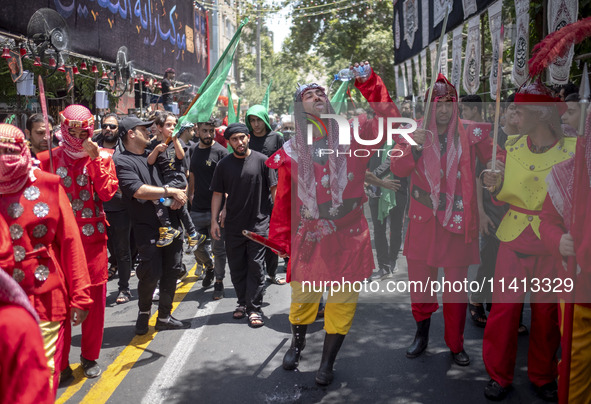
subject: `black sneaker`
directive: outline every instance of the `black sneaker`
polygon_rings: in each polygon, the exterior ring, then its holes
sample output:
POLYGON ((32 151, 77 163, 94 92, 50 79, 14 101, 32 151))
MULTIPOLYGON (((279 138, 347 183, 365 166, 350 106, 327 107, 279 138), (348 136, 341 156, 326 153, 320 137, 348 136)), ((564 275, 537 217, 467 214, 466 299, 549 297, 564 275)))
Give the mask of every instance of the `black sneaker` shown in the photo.
POLYGON ((155 329, 159 331, 166 330, 187 329, 191 327, 191 324, 188 322, 178 320, 171 316, 170 315, 167 321, 163 321, 158 318, 156 322, 155 329))
POLYGON ((214 284, 214 291, 212 297, 213 300, 219 300, 223 298, 224 298, 224 287, 223 282, 217 282, 217 280, 214 284))
POLYGON ((95 378, 99 376, 102 372, 101 368, 100 367, 96 361, 92 360, 88 360, 81 356, 80 355, 81 364, 84 371, 84 373, 85 377, 90 378, 95 378))
POLYGON ((202 282, 202 287, 204 288, 208 288, 212 285, 214 278, 214 268, 207 268, 205 274, 205 276, 202 282))
POLYGON ((59 383, 59 387, 64 387, 68 385, 74 379, 72 367, 68 365, 68 367, 61 371, 60 376, 59 383))
POLYGON ((490 379, 487 385, 484 390, 484 394, 487 399, 494 401, 502 401, 507 395, 511 389, 511 385, 506 387, 502 387, 496 380, 490 379))
POLYGON ((543 400, 549 402, 558 402, 558 386, 556 380, 541 386, 532 385, 537 395, 543 400))
POLYGON ((146 313, 139 313, 138 316, 135 327, 135 331, 136 335, 144 335, 148 332, 149 328, 148 322, 149 323, 150 314, 146 313))

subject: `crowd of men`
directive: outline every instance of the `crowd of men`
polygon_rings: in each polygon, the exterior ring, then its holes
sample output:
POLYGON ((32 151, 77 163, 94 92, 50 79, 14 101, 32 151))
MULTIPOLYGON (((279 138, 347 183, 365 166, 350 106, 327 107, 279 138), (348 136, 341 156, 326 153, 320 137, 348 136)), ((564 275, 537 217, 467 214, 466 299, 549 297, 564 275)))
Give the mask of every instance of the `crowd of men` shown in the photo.
MULTIPOLYGON (((25 133, 13 125, 0 124, 0 267, 0 329, 2 339, 0 383, 4 397, 13 402, 53 402, 58 385, 73 377, 68 361, 72 326, 82 325, 81 362, 86 378, 99 377, 107 282, 116 270, 119 274, 117 305, 135 299, 128 282, 134 272, 138 277, 136 335, 147 334, 153 302, 159 302, 155 330, 189 329, 190 324, 171 315, 177 280, 184 275, 182 253, 192 254, 203 272, 202 287, 213 287, 212 300, 223 299, 226 262, 238 302, 231 318, 246 319, 252 328, 264 326, 262 307, 265 281, 280 285, 291 283, 291 305, 288 313, 293 337, 282 363, 285 370, 297 369, 306 343, 307 326, 317 318, 323 291, 305 289, 304 282, 381 281, 397 271, 401 246, 407 263, 409 281, 422 282, 436 278, 440 267, 450 282, 466 279, 469 265, 478 265, 477 281, 495 278, 560 279, 562 266, 577 257, 580 291, 589 282, 589 197, 591 117, 581 134, 581 109, 574 93, 559 96, 537 81, 524 86, 503 100, 497 142, 493 144, 493 125, 483 120, 483 102, 477 95, 458 99, 458 92, 443 74, 437 78, 430 99, 425 95, 426 116, 408 99, 397 109, 379 75, 358 76, 355 85, 374 110, 358 115, 359 128, 350 145, 339 144, 339 128, 331 120, 324 128, 308 126, 307 116, 334 113, 324 88, 314 83, 299 86, 294 96, 294 114, 289 141, 273 129, 266 108, 259 104, 248 109, 243 123, 233 123, 218 131, 214 119, 177 126, 177 117, 170 111, 155 112, 149 119, 105 114, 96 133, 94 117, 86 107, 72 104, 59 114, 60 144, 49 152, 45 134, 54 124, 38 113, 29 117, 25 133), (396 136, 391 147, 382 142, 372 147, 395 152, 369 155, 353 153, 385 127, 386 117, 421 117, 411 138, 396 136), (27 317, 18 334, 7 330, 4 324, 16 316, 27 317), (371 234, 363 211, 368 195, 377 265, 372 254, 371 234), (243 235, 244 229, 267 238, 267 247, 243 235), (278 275, 278 254, 287 264, 287 280, 278 275), (26 338, 27 357, 18 354, 26 338), (22 389, 20 374, 30 382, 22 389)), ((526 290, 511 294, 485 287, 480 293, 443 291, 444 338, 455 364, 468 367, 471 354, 464 349, 464 330, 467 311, 476 326, 484 327, 483 357, 490 380, 484 391, 487 398, 500 401, 509 393, 513 380, 518 336, 529 333, 521 318, 526 290)), ((570 368, 557 366, 565 304, 559 306, 556 294, 532 290, 528 375, 537 394, 547 401, 557 401, 559 371, 572 382, 566 386, 571 402, 584 402, 591 383, 585 324, 590 320, 589 304, 576 304, 571 333, 562 332, 562 359, 569 357, 570 368)), ((334 380, 333 364, 353 321, 359 293, 344 285, 329 295, 324 310, 325 341, 315 382, 326 386, 334 380)), ((411 288, 411 309, 417 329, 405 356, 413 360, 428 348, 431 315, 439 308, 436 294, 411 288)))

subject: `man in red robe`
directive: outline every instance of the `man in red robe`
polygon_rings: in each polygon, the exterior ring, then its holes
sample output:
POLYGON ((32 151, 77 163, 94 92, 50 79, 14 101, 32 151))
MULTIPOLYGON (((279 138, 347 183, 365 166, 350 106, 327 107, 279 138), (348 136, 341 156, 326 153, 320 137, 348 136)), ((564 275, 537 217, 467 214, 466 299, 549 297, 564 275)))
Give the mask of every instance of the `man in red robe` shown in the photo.
MULTIPOLYGON (((292 327, 292 343, 283 360, 283 369, 296 370, 303 349, 308 325, 315 321, 325 281, 330 283, 324 317, 326 332, 321 362, 315 380, 319 385, 329 385, 333 379, 333 365, 346 335, 351 327, 359 294, 344 284, 362 281, 370 276, 374 267, 368 224, 363 213, 363 204, 367 199, 364 190, 365 169, 373 150, 380 148, 386 137, 365 149, 352 135, 350 145, 339 143, 339 127, 330 120, 320 132, 319 125, 313 129, 313 142, 308 143, 306 132, 309 120, 333 112, 324 89, 316 83, 299 86, 295 96, 296 134, 267 160, 267 166, 278 170, 278 186, 270 227, 269 238, 274 241, 290 256, 287 275, 292 291, 289 319, 292 327)), ((366 66, 371 76, 355 80, 357 86, 379 117, 400 117, 399 112, 391 100, 381 79, 366 66)), ((359 137, 364 140, 375 140, 380 129, 378 117, 369 120, 363 115, 359 120, 359 137)), ((347 126, 345 130, 349 133, 349 124, 343 116, 347 126)))
POLYGON ((90 281, 82 244, 70 203, 64 190, 60 185, 58 177, 32 168, 31 156, 23 133, 13 125, 0 124, 0 209, 0 213, 8 225, 14 254, 14 265, 4 265, 3 269, 22 287, 39 317, 47 360, 53 378, 51 382, 54 396, 57 389, 61 358, 63 351, 65 324, 71 316, 73 325, 78 325, 85 319, 92 304, 89 293, 90 281))
MULTIPOLYGON (((412 314, 417 324, 417 331, 413 342, 406 352, 407 358, 416 358, 427 348, 431 316, 438 308, 437 295, 428 291, 428 279, 437 280, 438 267, 444 267, 445 281, 462 282, 466 278, 469 265, 479 264, 478 237, 478 214, 475 189, 475 166, 476 156, 485 164, 491 160, 492 150, 492 141, 488 135, 489 125, 484 123, 472 123, 465 128, 459 118, 457 94, 455 89, 441 73, 434 86, 427 130, 418 129, 413 135, 413 139, 419 146, 413 146, 403 140, 394 148, 401 153, 391 158, 391 171, 399 177, 411 176, 410 193, 409 223, 404 246, 404 254, 407 259, 409 280, 423 285, 425 293, 420 293, 420 287, 411 287, 412 314)), ((445 324, 445 341, 451 352, 454 361, 461 366, 466 366, 471 362, 464 348, 464 329, 467 303, 465 290, 457 294, 447 288, 443 292, 443 313, 445 324)))
MULTIPOLYGON (((558 367, 559 375, 558 396, 561 403, 583 403, 588 402, 591 385, 591 301, 588 293, 591 288, 591 215, 589 208, 591 204, 591 113, 587 117, 584 135, 577 139, 575 158, 555 165, 546 180, 548 184, 548 194, 544 202, 541 214, 540 234, 543 242, 557 259, 559 268, 564 268, 559 278, 574 282, 574 291, 564 295, 560 305, 562 357, 558 367)), ((566 290, 566 282, 562 289, 566 290)))
MULTIPOLYGON (((91 140, 94 128, 94 121, 91 113, 86 107, 79 105, 70 105, 60 114, 63 145, 52 150, 53 169, 59 177, 71 203, 83 242, 91 283, 90 293, 93 303, 87 319, 82 326, 81 355, 81 363, 86 377, 93 378, 100 375, 101 369, 97 362, 101 349, 104 327, 104 317, 106 301, 106 284, 108 277, 108 267, 106 217, 103 208, 103 201, 110 201, 118 189, 118 182, 112 156, 113 150, 101 148, 91 140)), ((49 151, 39 153, 40 169, 50 172, 51 167, 49 151)), ((70 344, 68 342, 61 366, 65 377, 69 372, 68 357, 70 344)), ((69 328, 66 335, 72 336, 69 328)))

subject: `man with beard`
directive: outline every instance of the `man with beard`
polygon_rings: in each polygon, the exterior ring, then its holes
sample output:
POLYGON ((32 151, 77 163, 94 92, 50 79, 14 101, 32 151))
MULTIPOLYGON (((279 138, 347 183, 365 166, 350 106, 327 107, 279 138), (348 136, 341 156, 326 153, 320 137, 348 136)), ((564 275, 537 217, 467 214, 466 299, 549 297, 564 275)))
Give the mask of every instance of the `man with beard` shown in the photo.
MULTIPOLYGON (((254 105, 248 109, 245 118, 246 124, 250 131, 250 135, 249 149, 257 151, 269 157, 282 147, 284 143, 283 136, 277 132, 273 131, 269 118, 267 110, 263 105, 254 105)), ((265 268, 268 276, 267 281, 279 285, 286 285, 285 279, 277 275, 278 263, 278 257, 271 249, 267 248, 265 252, 265 268)))
MULTIPOLYGON (((86 377, 91 378, 97 377, 103 372, 96 361, 99 357, 104 331, 104 317, 106 301, 106 284, 108 276, 107 236, 106 231, 107 223, 102 201, 110 201, 118 189, 118 182, 112 157, 112 150, 102 149, 91 139, 94 128, 94 120, 90 111, 82 105, 70 105, 60 114, 63 145, 52 150, 53 167, 71 201, 83 242, 91 283, 90 292, 93 303, 87 319, 82 326, 81 353, 81 363, 86 377)), ((61 370, 69 369, 68 362, 71 334, 71 329, 67 327, 65 351, 61 370)), ((39 153, 40 168, 49 173, 51 167, 49 151, 39 153)))
POLYGON ((493 292, 493 306, 488 318, 483 341, 483 358, 490 380, 484 390, 485 396, 492 400, 501 400, 507 395, 513 381, 517 350, 517 329, 524 297, 527 291, 521 285, 527 281, 531 283, 530 305, 532 312, 528 358, 528 376, 538 396, 548 401, 555 401, 557 397, 557 366, 556 355, 560 340, 556 295, 545 289, 535 289, 535 281, 557 278, 556 266, 551 254, 540 238, 540 212, 547 194, 546 178, 555 164, 569 159, 574 155, 576 138, 564 138, 560 123, 560 114, 564 112, 565 106, 558 98, 552 97, 550 90, 538 81, 521 87, 515 96, 520 135, 509 136, 505 145, 506 166, 501 168, 501 173, 485 173, 485 185, 492 187, 496 200, 510 204, 509 208, 496 233, 500 241, 495 271, 495 279, 503 279, 509 286, 514 279, 520 282, 516 288, 502 290, 496 286, 493 292))
POLYGON ((60 185, 58 177, 39 170, 33 170, 30 152, 25 142, 24 134, 15 126, 0 123, 0 212, 9 227, 15 265, 7 265, 4 259, 1 267, 23 288, 39 318, 47 362, 50 369, 53 398, 57 390, 66 332, 70 318, 74 326, 81 324, 85 319, 93 303, 90 297, 90 281, 81 238, 71 206, 65 191, 60 185))
MULTIPOLYGON (((398 176, 411 176, 410 193, 409 224, 404 245, 404 254, 407 259, 409 281, 424 285, 429 279, 437 279, 438 268, 443 266, 446 280, 463 282, 466 278, 469 265, 478 264, 478 216, 475 191, 475 166, 476 156, 484 163, 491 161, 492 141, 478 124, 465 128, 459 118, 456 88, 440 73, 434 86, 428 123, 425 130, 419 128, 412 136, 418 146, 412 146, 403 140, 394 148, 401 151, 401 157, 391 159, 391 171, 398 176)), ((467 303, 466 293, 454 293, 449 289, 443 292, 443 314, 445 325, 445 340, 455 363, 461 366, 469 366, 470 360, 464 348, 464 328, 467 303)), ((421 288, 415 288, 411 290, 412 314, 418 326, 414 340, 405 353, 408 358, 416 358, 427 349, 431 316, 439 307, 436 294, 426 291, 420 294, 421 288)))
MULTIPOLYGON (((31 156, 35 159, 37 154, 45 150, 48 150, 48 146, 46 138, 46 131, 44 118, 42 114, 32 114, 27 120, 25 132, 26 137, 30 145, 31 156)), ((48 115, 49 130, 50 134, 53 130, 54 121, 52 117, 48 115)))
MULTIPOLYGON (((210 188, 215 169, 221 160, 230 153, 227 149, 214 140, 215 132, 215 121, 211 118, 209 121, 197 123, 197 130, 199 142, 193 150, 190 164, 188 196, 191 207, 191 218, 198 232, 211 235, 210 228, 212 219, 211 214, 211 204, 213 193, 210 188)), ((205 276, 202 283, 203 288, 210 287, 215 277, 213 300, 218 300, 224 297, 224 291, 223 280, 225 275, 226 255, 224 241, 223 228, 220 232, 220 239, 213 239, 212 246, 213 258, 208 246, 203 243, 198 247, 194 253, 197 263, 205 268, 205 276)), ((221 211, 225 213, 225 207, 221 211)))
MULTIPOLYGON (((131 222, 127 204, 123 199, 122 191, 118 188, 117 191, 111 200, 104 202, 103 206, 106 214, 107 219, 110 224, 107 228, 109 251, 111 255, 109 259, 113 261, 109 270, 109 277, 112 277, 117 270, 119 276, 118 284, 119 292, 115 302, 121 304, 128 302, 132 297, 129 287, 129 281, 131 274, 132 267, 131 238, 131 222)), ((97 142, 99 146, 108 149, 114 150, 114 154, 120 152, 124 149, 120 143, 119 130, 119 122, 116 114, 111 113, 103 116, 101 124, 102 136, 97 142)))
POLYGON ((262 327, 264 323, 262 316, 262 305, 263 295, 265 247, 248 239, 241 233, 244 229, 264 236, 268 234, 269 222, 277 181, 276 172, 265 165, 266 156, 249 148, 249 131, 246 125, 239 123, 233 123, 226 128, 224 135, 234 152, 222 159, 216 167, 211 184, 213 195, 211 205, 211 235, 216 240, 222 240, 220 227, 224 227, 225 235, 226 251, 231 277, 238 299, 238 305, 233 314, 234 319, 242 319, 248 314, 249 325, 254 328, 262 327), (226 216, 217 224, 224 194, 226 194, 226 216))
MULTIPOLYGON (((322 358, 315 380, 319 385, 329 385, 333 379, 333 364, 352 323, 359 293, 351 290, 350 283, 361 282, 371 274, 374 264, 368 225, 363 212, 363 204, 367 200, 364 190, 365 172, 371 153, 367 154, 361 144, 351 136, 350 145, 339 143, 339 128, 333 121, 323 122, 327 129, 322 131, 317 127, 307 134, 308 117, 334 112, 329 102, 324 88, 314 83, 299 86, 294 95, 295 135, 266 162, 270 167, 278 170, 279 182, 275 207, 272 217, 269 239, 277 244, 290 257, 287 275, 292 291, 289 320, 291 324, 292 336, 291 346, 283 357, 283 369, 296 370, 305 345, 308 326, 315 321, 326 281, 330 284, 324 317, 325 336, 322 358)), ((356 85, 375 111, 376 117, 368 121, 366 114, 359 117, 359 136, 365 140, 374 140, 380 128, 379 117, 400 117, 399 113, 389 96, 387 90, 380 77, 371 71, 367 63, 363 65, 369 76, 356 78, 356 85)), ((386 139, 382 138, 370 147, 378 150, 386 139)))

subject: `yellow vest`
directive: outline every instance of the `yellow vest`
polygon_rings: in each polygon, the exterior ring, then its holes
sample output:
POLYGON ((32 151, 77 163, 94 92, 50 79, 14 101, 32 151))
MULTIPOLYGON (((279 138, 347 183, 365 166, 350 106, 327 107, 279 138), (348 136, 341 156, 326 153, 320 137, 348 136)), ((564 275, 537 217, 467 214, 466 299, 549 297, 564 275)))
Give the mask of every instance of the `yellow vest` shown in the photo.
MULTIPOLYGON (((540 212, 547 193, 547 185, 545 180, 554 165, 573 157, 575 152, 576 138, 564 138, 558 142, 549 150, 541 154, 532 153, 527 144, 527 136, 514 135, 509 137, 506 143, 507 159, 506 157, 504 183, 496 198, 518 208, 540 212)), ((496 234, 499 239, 504 242, 509 242, 515 239, 530 225, 538 238, 540 238, 539 229, 540 222, 539 215, 533 212, 527 213, 515 211, 512 207, 506 214, 500 224, 496 234)))

